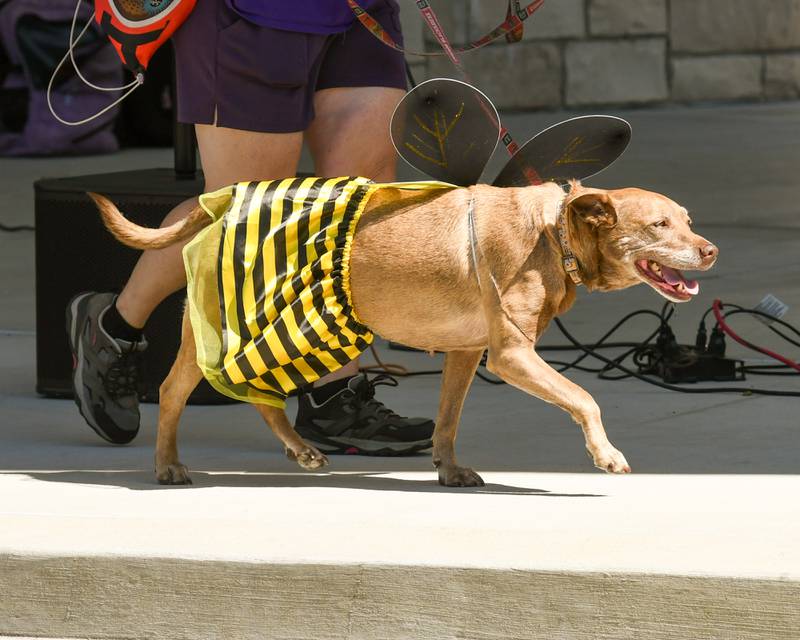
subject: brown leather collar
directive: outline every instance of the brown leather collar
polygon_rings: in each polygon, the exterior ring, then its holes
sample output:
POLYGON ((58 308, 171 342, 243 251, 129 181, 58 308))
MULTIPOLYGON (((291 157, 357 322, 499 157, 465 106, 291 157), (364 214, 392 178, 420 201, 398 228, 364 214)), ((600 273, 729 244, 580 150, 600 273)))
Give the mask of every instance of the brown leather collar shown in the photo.
POLYGON ((566 203, 567 199, 566 195, 560 204, 556 222, 557 233, 562 255, 562 264, 565 271, 576 285, 581 284, 582 280, 580 273, 580 267, 576 257, 573 253, 569 244, 569 223, 566 214, 566 203))

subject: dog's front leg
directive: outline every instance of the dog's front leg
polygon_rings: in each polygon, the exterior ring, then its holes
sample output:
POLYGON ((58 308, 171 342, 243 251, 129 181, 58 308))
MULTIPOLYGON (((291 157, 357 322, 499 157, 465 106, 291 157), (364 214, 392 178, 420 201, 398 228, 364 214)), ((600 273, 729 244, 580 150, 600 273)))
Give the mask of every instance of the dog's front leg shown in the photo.
POLYGON ((437 468, 439 483, 446 486, 483 486, 484 482, 476 472, 469 468, 459 466, 455 455, 454 446, 463 403, 483 352, 484 351, 454 351, 446 353, 443 371, 440 402, 433 439, 433 464, 437 468))
POLYGON ((529 342, 516 341, 510 345, 504 345, 494 350, 490 347, 487 368, 507 382, 529 393, 558 406, 570 414, 575 421, 581 426, 585 437, 586 447, 595 464, 599 468, 612 473, 629 473, 631 469, 622 453, 609 442, 602 423, 600 409, 590 394, 550 367, 534 350, 533 345, 529 342))

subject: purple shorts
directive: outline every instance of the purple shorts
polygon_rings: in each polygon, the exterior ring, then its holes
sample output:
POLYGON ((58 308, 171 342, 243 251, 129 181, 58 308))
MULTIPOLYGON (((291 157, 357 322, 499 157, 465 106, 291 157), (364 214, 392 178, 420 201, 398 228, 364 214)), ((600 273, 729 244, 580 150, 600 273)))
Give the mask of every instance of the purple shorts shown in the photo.
MULTIPOLYGON (((345 32, 332 35, 320 35, 272 29, 249 22, 227 7, 225 0, 201 0, 173 38, 176 53, 178 120, 186 123, 209 124, 249 131, 281 133, 304 131, 314 118, 313 98, 316 91, 329 88, 378 86, 406 89, 404 60, 402 54, 383 44, 357 21, 345 32)), ((398 44, 402 44, 398 7, 394 0, 383 0, 370 8, 369 12, 398 44)))

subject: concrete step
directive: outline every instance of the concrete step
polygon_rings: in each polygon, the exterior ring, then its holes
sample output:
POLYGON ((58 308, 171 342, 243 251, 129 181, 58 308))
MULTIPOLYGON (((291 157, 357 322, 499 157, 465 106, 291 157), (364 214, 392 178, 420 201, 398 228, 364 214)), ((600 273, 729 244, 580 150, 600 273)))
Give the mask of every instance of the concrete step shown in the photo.
POLYGON ((800 621, 800 559, 796 476, 722 476, 484 473, 485 488, 460 490, 438 487, 431 473, 196 473, 193 488, 159 488, 145 472, 61 472, 0 473, 0 634, 71 638, 184 639, 338 638, 623 639, 796 639, 800 621))
POLYGON ((800 615, 797 611, 800 584, 789 581, 599 573, 576 573, 443 567, 242 563, 168 559, 114 558, 4 558, 5 569, 31 585, 48 585, 44 592, 22 589, 29 599, 26 608, 18 597, 4 598, 17 612, 3 623, 7 628, 28 628, 30 633, 60 633, 66 637, 160 639, 231 638, 330 639, 351 638, 476 638, 498 640, 529 638, 583 640, 634 638, 711 640, 716 638, 796 640, 800 615))

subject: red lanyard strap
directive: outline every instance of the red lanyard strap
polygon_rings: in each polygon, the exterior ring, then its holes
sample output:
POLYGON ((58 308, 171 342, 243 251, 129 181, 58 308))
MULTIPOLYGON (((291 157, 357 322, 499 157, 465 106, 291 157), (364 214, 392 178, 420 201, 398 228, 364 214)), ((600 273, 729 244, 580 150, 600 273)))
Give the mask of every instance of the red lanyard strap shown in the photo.
MULTIPOLYGON (((450 44, 428 0, 417 0, 416 4, 429 27, 444 51, 466 82, 470 82, 469 77, 458 57, 457 53, 450 44)), ((500 133, 500 139, 511 157, 520 149, 508 129, 498 122, 500 133)), ((521 168, 529 184, 540 184, 544 182, 536 170, 526 163, 521 168)), ((482 109, 493 122, 497 122, 492 112, 481 102, 482 109)))
MULTIPOLYGON (((524 26, 520 20, 520 25, 507 32, 504 37, 508 43, 514 43, 522 40, 524 32, 524 26)), ((512 0, 509 0, 506 17, 507 21, 511 19, 520 9, 518 0, 513 0, 514 8, 512 12, 512 0)))
MULTIPOLYGON (((523 21, 529 17, 544 4, 544 0, 534 0, 523 8, 518 0, 510 0, 506 20, 484 36, 459 48, 452 48, 453 53, 462 53, 480 48, 503 36, 510 42, 517 42, 522 38, 523 28, 523 21)), ((436 56, 447 55, 443 52, 425 52, 408 50, 399 46, 374 18, 361 7, 356 0, 346 0, 349 6, 363 26, 386 45, 400 52, 414 55, 427 56, 436 56)), ((417 5, 422 12, 423 5, 430 9, 426 0, 416 0, 417 5)))
MULTIPOLYGON (((510 41, 515 41, 522 37, 523 21, 544 4, 544 0, 535 0, 522 9, 519 0, 509 0, 506 20, 484 37, 461 48, 453 48, 446 36, 438 18, 427 0, 416 0, 417 7, 442 48, 445 55, 449 58, 466 82, 471 81, 457 54, 478 48, 505 34, 510 41), (512 13, 512 3, 515 9, 512 13)), ((431 54, 407 51, 397 45, 379 23, 362 9, 355 0, 346 0, 361 24, 372 34, 388 46, 401 52, 422 55, 435 55, 431 54)), ((489 120, 498 126, 500 138, 509 155, 513 156, 520 148, 509 131, 497 119, 495 114, 479 99, 479 104, 489 120)), ((520 168, 530 184, 540 184, 544 182, 536 170, 526 163, 520 168)))

